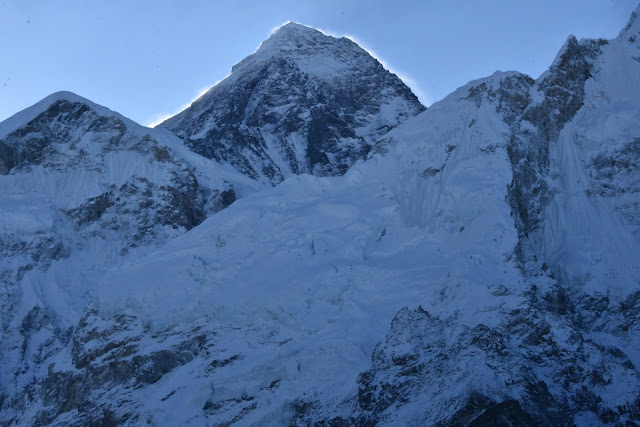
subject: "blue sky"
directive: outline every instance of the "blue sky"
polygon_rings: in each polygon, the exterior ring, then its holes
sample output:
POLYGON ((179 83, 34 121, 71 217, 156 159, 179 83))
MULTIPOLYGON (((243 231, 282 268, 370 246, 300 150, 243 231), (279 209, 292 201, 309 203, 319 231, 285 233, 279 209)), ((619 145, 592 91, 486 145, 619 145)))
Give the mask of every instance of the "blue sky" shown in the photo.
POLYGON ((426 105, 436 101, 470 80, 488 75, 497 70, 518 70, 536 77, 547 68, 568 36, 614 38, 627 21, 639 0, 546 0, 352 1, 348 0, 246 1, 154 1, 0 0, 0 121, 56 91, 69 90, 119 112, 145 125, 179 111, 202 91, 227 75, 231 66, 252 52, 276 27, 289 20, 316 27, 335 35, 349 35, 405 80, 426 105))

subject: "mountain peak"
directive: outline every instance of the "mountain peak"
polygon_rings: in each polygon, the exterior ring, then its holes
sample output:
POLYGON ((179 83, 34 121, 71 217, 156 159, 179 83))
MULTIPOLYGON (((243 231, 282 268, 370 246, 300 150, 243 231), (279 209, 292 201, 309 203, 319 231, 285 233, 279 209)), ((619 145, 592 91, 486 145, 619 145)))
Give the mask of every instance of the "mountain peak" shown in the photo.
MULTIPOLYGON (((232 72, 241 71, 251 68, 256 64, 262 63, 276 57, 286 58, 297 62, 301 61, 305 62, 311 58, 322 58, 327 59, 335 56, 340 52, 344 53, 343 58, 354 58, 368 54, 355 43, 345 37, 336 37, 328 35, 315 28, 294 22, 287 22, 272 33, 269 38, 262 42, 255 52, 241 61, 232 68, 232 72)), ((307 70, 313 73, 313 69, 307 70)), ((320 69, 325 68, 320 65, 320 69)))
POLYGON ((47 109, 56 102, 61 101, 79 102, 81 103, 93 105, 90 101, 71 92, 67 91, 60 91, 49 95, 39 101, 33 105, 17 113, 0 123, 0 139, 5 137, 10 132, 22 126, 47 109))
POLYGON ((70 91, 58 91, 51 94, 44 98, 43 98, 42 102, 54 102, 60 100, 66 100, 72 102, 81 102, 83 103, 92 102, 87 99, 70 91))
POLYGON ((100 115, 107 117, 115 117, 129 124, 133 123, 131 120, 111 110, 88 99, 69 91, 58 91, 47 96, 31 106, 17 113, 0 123, 0 139, 6 137, 9 133, 26 124, 34 118, 47 110, 53 105, 59 102, 64 101, 72 103, 84 104, 100 115))
POLYGON ((364 155, 378 139, 400 123, 424 110, 418 99, 398 77, 385 69, 379 61, 346 37, 337 38, 302 24, 289 22, 280 27, 253 53, 232 67, 231 74, 185 110, 161 124, 183 139, 192 150, 204 156, 230 164, 243 174, 260 181, 276 184, 292 174, 340 175, 364 155))
POLYGON ((627 24, 620 33, 619 37, 632 36, 636 36, 640 35, 640 4, 632 13, 630 18, 627 24))
POLYGON ((320 33, 321 35, 325 35, 321 31, 315 28, 296 22, 288 21, 273 32, 270 37, 279 36, 277 35, 293 34, 300 33, 298 34, 307 33, 311 34, 320 33))
POLYGON ((269 38, 262 43, 258 51, 274 49, 278 51, 287 53, 298 52, 305 52, 308 47, 316 48, 322 46, 333 45, 341 39, 339 39, 325 34, 321 31, 312 27, 289 21, 274 31, 269 38))

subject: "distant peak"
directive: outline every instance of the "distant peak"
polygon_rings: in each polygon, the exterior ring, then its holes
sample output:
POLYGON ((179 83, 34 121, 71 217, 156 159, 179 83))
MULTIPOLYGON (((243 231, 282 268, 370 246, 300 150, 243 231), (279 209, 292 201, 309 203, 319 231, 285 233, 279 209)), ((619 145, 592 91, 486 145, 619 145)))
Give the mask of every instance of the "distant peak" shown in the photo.
POLYGON ((59 102, 64 101, 72 103, 77 103, 86 105, 99 115, 107 117, 115 117, 129 124, 134 123, 129 119, 101 105, 95 103, 70 91, 58 91, 47 96, 31 106, 17 113, 0 123, 0 139, 4 138, 10 132, 26 124, 31 120, 48 109, 53 105, 59 102))
POLYGON ((287 21, 287 22, 280 26, 276 31, 283 30, 288 30, 297 29, 304 30, 302 29, 317 30, 312 27, 299 23, 291 21, 287 21))
POLYGON ((278 35, 288 34, 295 33, 307 33, 312 34, 316 33, 324 35, 321 31, 312 27, 302 24, 290 21, 289 21, 284 24, 276 29, 271 35, 271 37, 278 35))
POLYGON ((327 35, 320 30, 309 26, 294 22, 289 21, 273 31, 269 38, 262 43, 260 47, 267 46, 287 46, 290 48, 298 47, 298 48, 307 44, 314 44, 318 42, 333 42, 338 39, 327 35))
POLYGON ((58 101, 62 101, 77 102, 87 104, 94 104, 87 99, 72 92, 68 91, 59 91, 51 94, 39 101, 43 103, 51 104, 58 101))
POLYGON ((361 49, 354 43, 346 38, 327 35, 322 31, 306 25, 289 21, 272 32, 269 38, 262 42, 255 52, 232 67, 232 73, 244 69, 250 68, 257 64, 276 56, 285 57, 290 59, 299 58, 307 58, 315 56, 335 56, 336 46, 348 46, 357 55, 361 49))
POLYGON ((630 36, 640 34, 640 4, 632 13, 630 18, 627 24, 620 33, 619 37, 623 37, 626 35, 630 36))
POLYGON ((39 101, 33 105, 17 113, 0 123, 0 139, 4 138, 10 132, 26 124, 35 117, 48 109, 52 105, 60 101, 78 102, 86 104, 92 104, 91 102, 69 91, 60 91, 49 95, 39 101))

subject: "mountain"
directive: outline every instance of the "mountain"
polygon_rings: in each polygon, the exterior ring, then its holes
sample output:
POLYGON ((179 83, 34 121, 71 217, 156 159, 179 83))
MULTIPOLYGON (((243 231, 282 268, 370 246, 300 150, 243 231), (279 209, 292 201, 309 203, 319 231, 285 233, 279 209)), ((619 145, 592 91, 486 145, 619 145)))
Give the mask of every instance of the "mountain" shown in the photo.
POLYGON ((414 94, 398 77, 388 71, 374 58, 347 37, 334 38, 312 28, 294 23, 288 23, 277 30, 252 54, 234 66, 228 77, 210 89, 187 109, 161 124, 183 139, 188 147, 197 153, 229 165, 255 179, 276 184, 292 174, 307 173, 322 176, 344 174, 349 167, 366 155, 369 149, 384 133, 425 109, 414 94))
MULTIPOLYGON (((2 326, 1 339, 0 400, 22 388, 42 360, 66 347, 78 315, 82 313, 95 286, 94 276, 141 251, 162 246, 166 241, 198 225, 210 214, 224 208, 246 192, 255 191, 255 184, 243 175, 194 154, 170 133, 145 128, 108 109, 69 92, 58 92, 0 124, 0 240, 2 297, 0 303, 2 326), (28 341, 32 333, 38 334, 34 342, 28 341)), ((15 402, 4 402, 3 422, 8 422, 4 415, 12 413, 15 402)))
MULTIPOLYGON (((2 231, 19 239, 30 233, 40 236, 47 228, 56 233, 70 230, 73 235, 63 237, 69 245, 80 234, 89 241, 94 237, 115 242, 114 253, 123 253, 142 245, 161 244, 166 240, 198 225, 208 215, 229 205, 236 197, 233 183, 245 191, 254 191, 251 181, 237 173, 193 154, 169 133, 147 129, 107 109, 69 92, 59 92, 48 97, 32 107, 0 124, 0 172, 3 176, 3 206, 6 217, 2 231)), ((5 239, 5 245, 19 251, 25 249, 24 245, 9 244, 5 239)), ((61 245, 58 252, 69 253, 61 245)), ((40 259, 41 254, 31 256, 40 259)))
MULTIPOLYGON (((0 124, 0 146, 7 175, 0 176, 0 185, 15 199, 28 187, 42 194, 59 166, 78 174, 102 166, 98 175, 72 181, 87 186, 95 180, 116 181, 109 170, 145 171, 145 178, 159 187, 174 185, 183 196, 177 204, 153 186, 154 200, 182 213, 185 198, 207 218, 184 226, 180 215, 158 215, 172 226, 160 228, 137 248, 116 246, 119 256, 105 261, 84 242, 91 238, 123 243, 138 226, 134 224, 120 240, 108 238, 108 211, 84 230, 77 222, 76 206, 59 194, 71 184, 56 184, 45 203, 27 193, 23 202, 0 203, 4 232, 28 240, 47 233, 78 239, 68 258, 44 256, 48 263, 37 264, 38 252, 7 252, 0 264, 6 276, 28 260, 34 264, 5 286, 13 295, 2 308, 0 423, 68 425, 634 425, 640 423, 640 174, 640 82, 640 7, 615 40, 569 38, 549 68, 537 80, 518 72, 499 72, 468 84, 376 139, 362 160, 351 165, 345 173, 326 176, 292 173, 276 187, 262 175, 253 180, 232 164, 200 156, 167 130, 142 128, 85 100, 88 113, 49 111, 50 100, 0 124), (206 195, 172 184, 170 171, 184 178, 191 172, 206 195), (72 150, 67 133, 88 153, 77 167, 68 153, 60 166, 55 159, 72 150), (214 208, 215 190, 234 189, 238 199, 224 209, 214 208), (172 162, 154 160, 154 148, 165 147, 172 162), (118 119, 128 128, 124 144, 117 139, 118 119), (96 126, 82 114, 94 114, 109 126, 96 126), (132 169, 122 167, 131 156, 142 159, 132 169), (117 141, 119 159, 111 161, 109 148, 117 141), (38 214, 55 211, 55 221, 38 214), (50 135, 50 146, 38 135, 50 135)), ((122 221, 148 210, 135 195, 118 194, 132 207, 111 216, 122 221)), ((2 251, 39 246, 17 242, 2 251)))

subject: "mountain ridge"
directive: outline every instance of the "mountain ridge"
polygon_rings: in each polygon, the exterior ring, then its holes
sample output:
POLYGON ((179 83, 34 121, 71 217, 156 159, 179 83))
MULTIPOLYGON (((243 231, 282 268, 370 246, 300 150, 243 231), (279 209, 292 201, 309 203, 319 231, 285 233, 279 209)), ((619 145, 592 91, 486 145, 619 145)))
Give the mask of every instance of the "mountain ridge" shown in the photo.
POLYGON ((117 113, 105 107, 95 103, 86 98, 69 91, 57 91, 45 97, 33 105, 0 122, 0 138, 4 138, 8 133, 25 124, 43 112, 55 102, 60 101, 66 101, 86 104, 96 111, 100 111, 101 114, 117 116, 120 120, 132 121, 117 113))
POLYGON ((356 160, 363 158, 377 138, 399 123, 425 109, 410 90, 397 76, 386 71, 380 63, 349 39, 332 37, 310 27, 289 23, 277 30, 252 54, 234 66, 230 75, 208 91, 185 110, 159 125, 170 129, 192 149, 202 155, 231 165, 241 172, 255 179, 276 184, 291 174, 307 173, 323 175, 343 174, 356 160))

